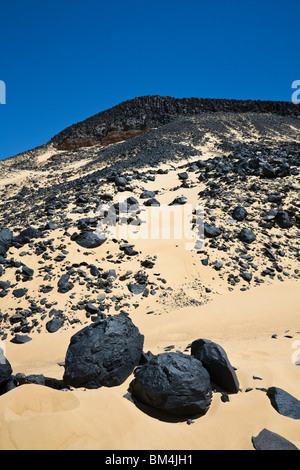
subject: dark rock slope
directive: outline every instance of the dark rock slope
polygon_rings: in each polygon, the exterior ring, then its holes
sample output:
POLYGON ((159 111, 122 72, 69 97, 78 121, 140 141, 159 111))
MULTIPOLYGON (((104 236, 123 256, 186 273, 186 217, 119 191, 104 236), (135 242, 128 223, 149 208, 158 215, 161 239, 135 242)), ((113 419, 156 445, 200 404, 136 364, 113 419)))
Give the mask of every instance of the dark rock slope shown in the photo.
MULTIPOLYGON (((172 105, 167 113, 158 106, 161 122, 175 119, 132 139, 106 146, 100 145, 58 152, 49 164, 46 153, 54 152, 52 144, 0 162, 0 211, 0 339, 14 334, 14 341, 26 340, 25 336, 44 327, 50 333, 82 320, 83 311, 88 321, 93 321, 113 312, 127 311, 152 295, 163 300, 174 297, 171 287, 155 276, 155 253, 148 259, 134 246, 122 239, 111 240, 99 239, 95 232, 99 219, 96 209, 101 202, 110 202, 117 210, 120 219, 124 218, 118 199, 125 190, 128 196, 126 204, 131 207, 137 202, 143 206, 162 203, 163 187, 154 192, 150 186, 164 171, 176 172, 176 187, 171 188, 173 203, 184 204, 196 199, 205 207, 205 243, 193 256, 201 269, 213 269, 218 277, 227 284, 229 290, 238 289, 244 290, 273 280, 300 279, 300 237, 299 171, 300 165, 300 120, 293 116, 289 104, 256 109, 273 113, 224 112, 214 111, 196 115, 187 105, 191 100, 169 100, 172 105), (140 272, 131 270, 130 260, 139 260, 140 272), (177 102, 185 104, 185 116, 178 116, 177 102), (91 252, 98 249, 100 259, 92 257, 91 252), (189 188, 185 197, 181 197, 181 188, 189 188), (163 170, 160 163, 168 163, 169 170, 163 170), (57 304, 65 299, 65 307, 57 304)), ((160 99, 148 97, 145 101, 145 116, 160 99)), ((202 300, 210 290, 196 280, 202 300)), ((237 105, 236 111, 248 109, 248 101, 237 105)), ((126 103, 106 115, 119 115, 126 103)), ((88 122, 97 129, 98 122, 95 116, 88 122)), ((131 217, 138 225, 138 213, 133 213, 131 217)), ((148 126, 159 125, 147 121, 148 126)))
POLYGON ((143 96, 126 101, 67 128, 55 136, 51 141, 56 144, 60 144, 67 139, 87 139, 91 138, 100 141, 110 133, 119 132, 124 132, 132 130, 141 130, 149 128, 156 128, 166 124, 181 116, 197 115, 205 113, 218 112, 224 112, 245 113, 249 112, 262 113, 271 113, 284 116, 300 116, 300 109, 292 103, 286 102, 219 99, 184 98, 180 99, 170 97, 152 96, 143 96))

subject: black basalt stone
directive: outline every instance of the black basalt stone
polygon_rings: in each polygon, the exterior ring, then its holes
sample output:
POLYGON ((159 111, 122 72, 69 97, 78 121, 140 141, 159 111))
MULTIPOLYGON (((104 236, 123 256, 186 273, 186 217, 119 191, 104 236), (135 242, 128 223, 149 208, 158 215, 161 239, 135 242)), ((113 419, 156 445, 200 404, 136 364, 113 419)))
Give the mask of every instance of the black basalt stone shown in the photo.
POLYGON ((280 211, 276 214, 275 219, 275 220, 277 224, 280 228, 289 228, 293 226, 293 223, 290 218, 287 212, 285 211, 280 211))
POLYGON ((24 296, 25 296, 28 290, 29 289, 24 288, 20 288, 13 291, 13 293, 14 297, 19 298, 23 297, 24 296))
POLYGON ((30 226, 19 233, 19 235, 13 239, 13 242, 16 242, 23 245, 24 244, 28 243, 32 239, 38 238, 42 236, 42 232, 40 230, 30 226))
POLYGON ((277 387, 270 387, 267 391, 267 395, 269 398, 272 405, 276 410, 280 414, 287 417, 294 419, 300 419, 300 401, 282 389, 277 387))
POLYGON ((9 362, 4 355, 4 353, 1 347, 0 348, 0 394, 2 394, 4 389, 11 378, 12 370, 11 366, 9 362))
POLYGON ((3 228, 0 232, 0 255, 3 256, 4 256, 10 247, 12 242, 13 237, 13 233, 9 230, 5 228, 3 228))
POLYGON ((279 435, 273 432, 266 429, 263 429, 256 437, 252 436, 252 441, 253 445, 256 450, 299 450, 295 445, 286 439, 279 435))
POLYGON ((78 245, 85 248, 96 248, 102 245, 107 239, 106 237, 100 237, 95 233, 91 231, 84 231, 74 237, 72 237, 72 240, 75 240, 78 245))
POLYGON ((239 234, 238 237, 242 242, 249 244, 256 240, 256 236, 250 229, 244 228, 243 228, 239 234))
POLYGON ((146 285, 147 284, 141 283, 132 283, 132 282, 128 284, 128 288, 130 292, 136 295, 142 294, 144 292, 146 285))
POLYGON ((9 341, 15 344, 24 344, 31 341, 33 339, 28 336, 29 335, 23 335, 17 334, 9 341))
POLYGON ((129 384, 129 391, 138 404, 146 405, 178 417, 188 417, 196 415, 204 415, 209 408, 212 396, 209 374, 199 361, 191 356, 179 352, 175 353, 160 353, 138 369, 135 375, 135 379, 129 384))
POLYGON ((267 178, 274 178, 276 177, 276 173, 274 169, 271 165, 267 164, 265 164, 262 168, 262 175, 267 178))
POLYGON ((121 313, 114 316, 105 318, 86 327, 77 333, 72 337, 66 354, 65 365, 64 382, 69 385, 75 387, 84 387, 92 389, 98 388, 102 386, 110 387, 120 385, 128 378, 140 361, 143 349, 144 337, 126 314, 121 313))
POLYGON ((152 199, 149 199, 146 201, 144 203, 145 206, 160 206, 160 204, 158 200, 154 198, 150 198, 152 199))
POLYGON ((233 219, 238 221, 242 221, 246 218, 247 214, 247 212, 242 206, 238 206, 236 207, 235 207, 232 213, 232 217, 233 219))
POLYGON ((141 199, 150 199, 155 198, 156 194, 154 191, 145 190, 145 192, 144 190, 140 196, 141 199))
POLYGON ((60 329, 63 325, 64 323, 62 319, 58 318, 54 318, 52 319, 46 323, 46 330, 50 333, 54 333, 60 329))
POLYGON ((218 228, 213 224, 204 223, 204 234, 206 238, 213 238, 217 237, 221 234, 221 230, 218 228))
POLYGON ((191 346, 191 355, 202 362, 202 364, 208 372, 213 383, 229 393, 238 393, 239 389, 239 382, 236 374, 223 348, 219 345, 207 339, 198 339, 193 342, 191 346))
POLYGON ((69 274, 66 274, 62 275, 58 282, 58 292, 61 293, 66 293, 72 289, 73 289, 74 285, 72 282, 69 282, 69 274))

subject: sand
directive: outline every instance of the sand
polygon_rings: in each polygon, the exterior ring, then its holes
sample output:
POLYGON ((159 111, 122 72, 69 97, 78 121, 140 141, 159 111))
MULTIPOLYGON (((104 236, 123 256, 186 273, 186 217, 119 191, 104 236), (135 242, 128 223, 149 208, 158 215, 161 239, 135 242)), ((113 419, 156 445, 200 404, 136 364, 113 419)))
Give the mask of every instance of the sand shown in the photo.
MULTIPOLYGON (((251 438, 265 428, 282 435, 299 447, 300 443, 299 425, 297 421, 279 415, 271 405, 265 392, 258 390, 244 391, 248 388, 276 386, 284 389, 299 399, 298 368, 292 361, 293 347, 299 323, 299 283, 288 282, 280 286, 264 286, 245 292, 226 294, 199 308, 182 308, 163 315, 146 315, 142 308, 133 312, 132 319, 145 336, 145 351, 150 350, 154 353, 163 352, 163 347, 173 344, 176 350, 184 350, 189 343, 199 337, 208 338, 222 345, 236 369, 242 392, 230 396, 230 402, 222 403, 220 393, 214 393, 212 404, 207 414, 188 426, 186 422, 166 422, 142 412, 126 396, 131 377, 122 386, 92 390, 58 391, 38 385, 24 385, 2 396, 0 400, 1 425, 0 436, 0 448, 5 449, 76 449, 157 450, 161 449, 178 450, 232 449, 239 450, 253 449, 251 438), (285 338, 287 324, 294 339, 285 338), (261 377, 263 380, 255 380, 252 376, 261 377), (274 333, 278 335, 277 339, 271 338, 274 333)), ((63 368, 56 363, 64 360, 65 352, 74 329, 51 334, 37 334, 31 342, 23 345, 8 343, 6 351, 15 373, 21 371, 27 374, 38 373, 57 378, 62 378, 63 368)))

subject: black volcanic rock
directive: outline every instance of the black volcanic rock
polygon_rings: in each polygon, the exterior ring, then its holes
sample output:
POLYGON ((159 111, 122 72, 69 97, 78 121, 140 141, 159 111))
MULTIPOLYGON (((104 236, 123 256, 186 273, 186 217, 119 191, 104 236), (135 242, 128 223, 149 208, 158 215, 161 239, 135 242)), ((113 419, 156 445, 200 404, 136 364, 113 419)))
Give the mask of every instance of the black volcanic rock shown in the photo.
POLYGON ((4 355, 2 348, 0 348, 0 395, 2 394, 11 377, 12 371, 11 365, 4 355))
POLYGON ((135 374, 135 379, 129 384, 129 391, 138 404, 143 404, 151 407, 171 414, 178 417, 189 417, 195 415, 204 415, 207 411, 210 405, 212 396, 209 374, 199 361, 191 356, 180 353, 163 353, 156 356, 138 369, 135 374))
POLYGON ((256 240, 256 236, 250 229, 244 228, 243 228, 239 234, 238 237, 242 242, 249 244, 256 240))
POLYGON ((54 318, 52 319, 46 323, 46 330, 50 333, 54 333, 60 329, 63 325, 64 323, 62 319, 58 318, 54 318))
POLYGON ((0 256, 4 256, 10 247, 12 242, 13 237, 13 233, 9 230, 5 228, 4 227, 1 231, 0 229, 0 256))
POLYGON ((28 291, 28 289, 26 288, 17 288, 19 289, 15 289, 13 292, 14 297, 19 298, 23 297, 24 296, 25 296, 28 291))
POLYGON ((28 384, 34 384, 44 386, 55 389, 56 390, 60 390, 64 388, 66 388, 66 386, 62 380, 60 380, 50 377, 45 376, 42 374, 31 374, 27 376, 25 374, 19 373, 15 376, 16 383, 17 381, 17 386, 20 386, 28 384))
POLYGON ((238 393, 239 389, 239 382, 235 372, 223 348, 219 345, 209 340, 203 339, 198 339, 193 342, 191 346, 191 352, 192 356, 201 361, 202 364, 208 372, 213 383, 229 393, 238 393))
POLYGON ((87 248, 96 248, 100 246, 106 241, 106 237, 101 238, 95 233, 91 231, 84 231, 79 234, 73 235, 71 239, 76 241, 76 243, 82 247, 87 248))
POLYGON ((262 175, 266 177, 267 178, 274 178, 276 177, 276 173, 274 169, 271 165, 267 164, 265 164, 262 168, 262 175))
POLYGON ((252 441, 253 445, 256 450, 282 451, 293 450, 299 450, 295 445, 286 439, 279 435, 273 432, 266 429, 263 429, 256 437, 252 436, 252 441))
POLYGON ((146 287, 146 284, 144 283, 134 283, 132 282, 128 284, 128 287, 129 291, 133 294, 138 295, 143 293, 146 287))
POLYGON ((289 228, 293 226, 293 223, 290 218, 287 212, 285 211, 278 211, 275 217, 275 220, 279 227, 282 228, 289 228))
POLYGON ((42 232, 40 230, 31 226, 19 232, 19 235, 13 238, 13 243, 15 244, 19 244, 23 245, 30 242, 33 239, 38 238, 42 236, 42 232))
POLYGON ((144 190, 140 196, 141 199, 150 199, 155 198, 156 194, 156 192, 148 190, 144 190))
POLYGON ((154 198, 150 198, 152 199, 149 199, 146 201, 144 203, 145 206, 160 206, 160 204, 158 200, 154 198))
POLYGON ((17 334, 9 341, 15 344, 24 344, 32 340, 28 335, 23 335, 17 334))
POLYGON ((73 283, 69 281, 70 276, 67 272, 66 274, 62 275, 58 282, 58 292, 61 293, 66 293, 72 289, 73 289, 74 285, 73 283))
POLYGON ((187 202, 187 198, 184 196, 179 196, 175 198, 169 205, 183 205, 187 202))
POLYGON ((209 238, 213 238, 217 237, 221 234, 221 230, 218 228, 213 224, 204 223, 204 233, 205 237, 209 238))
POLYGON ((274 113, 278 115, 289 116, 299 116, 300 112, 297 106, 290 102, 258 101, 249 100, 245 101, 241 100, 198 98, 178 98, 158 96, 144 96, 135 98, 121 103, 107 110, 101 112, 83 121, 73 125, 67 128, 52 138, 50 142, 57 145, 69 139, 81 138, 79 139, 93 138, 100 142, 105 137, 112 131, 118 132, 127 131, 131 129, 139 130, 146 130, 150 128, 157 128, 170 122, 181 116, 194 115, 200 115, 204 113, 226 112, 239 113, 274 113))
POLYGON ((143 347, 144 337, 126 314, 120 314, 103 319, 88 326, 74 335, 71 340, 66 354, 64 380, 66 384, 76 387, 97 388, 103 386, 110 387, 119 385, 126 380, 140 361, 143 347))
POLYGON ((300 401, 282 389, 277 387, 270 387, 267 391, 267 395, 269 398, 272 405, 276 410, 280 414, 287 417, 294 419, 300 419, 300 401))
POLYGON ((242 206, 239 206, 235 207, 232 213, 232 218, 238 221, 242 221, 246 218, 247 214, 247 212, 242 206))

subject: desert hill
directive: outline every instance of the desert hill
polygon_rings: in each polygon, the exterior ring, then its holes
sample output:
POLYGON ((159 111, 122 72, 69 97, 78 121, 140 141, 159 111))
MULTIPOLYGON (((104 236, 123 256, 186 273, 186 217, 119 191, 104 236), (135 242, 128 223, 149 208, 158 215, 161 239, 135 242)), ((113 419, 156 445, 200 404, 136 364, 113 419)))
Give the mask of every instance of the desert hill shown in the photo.
MULTIPOLYGON (((299 399, 299 368, 296 364, 299 335, 300 217, 299 187, 300 179, 300 109, 291 103, 214 100, 149 96, 128 101, 63 130, 44 145, 0 162, 0 335, 13 372, 4 385, 0 399, 1 423, 0 448, 197 449, 253 449, 251 438, 266 428, 300 446, 298 421, 281 415, 270 403, 266 391, 276 385, 299 399), (63 379, 65 355, 71 336, 83 328, 119 314, 128 316, 145 337, 144 351, 155 355, 166 352, 190 353, 192 341, 204 337, 223 346, 236 370, 241 390, 224 402, 225 393, 215 388, 208 412, 189 426, 183 421, 165 420, 162 416, 141 410, 130 400, 129 385, 132 375, 120 386, 93 390, 68 388, 63 379), (191 223, 195 230, 195 209, 199 204, 203 209, 203 238, 187 250, 187 238, 139 236, 144 214, 152 208, 192 208, 191 223), (114 236, 100 240, 97 229, 105 217, 104 207, 115 207, 117 230, 114 236), (229 426, 230 432, 220 432, 229 426)), ((177 228, 175 218, 170 229, 177 228)))

